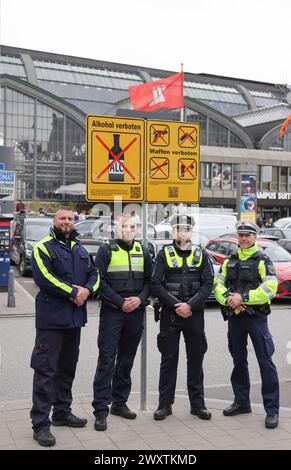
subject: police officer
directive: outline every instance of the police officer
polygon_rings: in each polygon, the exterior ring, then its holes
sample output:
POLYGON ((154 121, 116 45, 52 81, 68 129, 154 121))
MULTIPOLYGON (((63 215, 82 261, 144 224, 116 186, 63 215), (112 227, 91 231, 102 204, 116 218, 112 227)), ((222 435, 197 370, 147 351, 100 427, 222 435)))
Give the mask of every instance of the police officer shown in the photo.
POLYGON ((234 402, 222 412, 226 416, 232 416, 242 413, 251 413, 250 398, 250 383, 247 358, 247 339, 250 334, 259 365, 262 382, 262 392, 264 407, 266 412, 265 427, 270 428, 276 428, 278 424, 279 402, 279 382, 276 368, 272 360, 272 356, 274 352, 274 346, 267 322, 267 316, 270 312, 270 301, 275 296, 278 284, 273 264, 267 255, 257 249, 256 238, 259 228, 256 224, 247 219, 237 222, 238 244, 238 251, 223 263, 219 275, 215 278, 214 293, 217 300, 221 305, 223 317, 228 321, 228 336, 229 350, 232 356, 234 365, 231 378, 234 395, 234 402))
POLYGON ((97 253, 96 262, 101 275, 101 285, 100 289, 102 300, 98 340, 99 356, 93 386, 94 398, 92 403, 95 419, 95 430, 102 431, 107 430, 108 405, 112 402, 110 411, 112 415, 117 415, 127 419, 136 419, 136 414, 128 408, 127 403, 131 388, 131 371, 136 353, 142 334, 145 307, 148 303, 152 265, 150 254, 139 242, 134 240, 137 230, 136 218, 129 215, 122 215, 118 221, 118 230, 119 238, 101 246, 97 253))
POLYGON ((183 214, 173 219, 171 223, 173 230, 174 243, 164 247, 158 254, 152 278, 152 294, 159 299, 162 306, 161 310, 160 331, 157 340, 161 358, 159 385, 159 405, 154 414, 154 420, 162 420, 172 413, 172 404, 174 403, 179 349, 180 334, 183 333, 186 346, 187 362, 187 385, 191 408, 191 413, 202 419, 211 420, 211 413, 206 409, 204 399, 203 374, 202 364, 207 345, 204 329, 204 316, 203 305, 212 290, 213 282, 213 270, 212 265, 206 252, 198 246, 193 245, 191 241, 192 229, 195 223, 193 217, 183 214))
POLYGON ((54 219, 54 227, 50 230, 50 234, 35 245, 32 255, 32 270, 34 279, 40 290, 36 298, 36 337, 31 359, 31 366, 34 370, 31 418, 34 432, 33 438, 42 446, 53 446, 56 441, 50 430, 51 422, 49 418, 49 414, 53 405, 52 424, 56 426, 85 427, 87 419, 79 418, 71 413, 72 395, 71 391, 78 359, 81 327, 87 322, 86 301, 89 295, 97 291, 99 283, 99 275, 92 263, 86 249, 80 245, 74 226, 74 213, 68 208, 64 207, 57 210, 54 219))

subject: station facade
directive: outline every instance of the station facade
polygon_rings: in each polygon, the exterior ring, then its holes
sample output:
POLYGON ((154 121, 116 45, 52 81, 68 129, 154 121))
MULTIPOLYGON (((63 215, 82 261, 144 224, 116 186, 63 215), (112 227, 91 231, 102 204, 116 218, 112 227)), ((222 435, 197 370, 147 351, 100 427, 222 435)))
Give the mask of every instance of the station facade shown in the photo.
MULTIPOLYGON (((55 192, 59 186, 85 182, 85 131, 87 114, 133 116, 128 94, 128 86, 141 84, 169 76, 176 72, 82 58, 5 46, 0 46, 0 148, 14 148, 14 164, 17 174, 17 197, 25 202, 36 197, 43 201, 51 201, 60 198, 55 192)), ((286 84, 274 84, 213 75, 186 73, 184 83, 184 121, 199 122, 201 130, 201 206, 236 209, 236 165, 246 164, 256 168, 257 182, 258 211, 266 218, 270 216, 277 218, 291 215, 291 127, 280 139, 279 130, 283 122, 291 112, 290 90, 286 84)), ((163 110, 163 113, 156 112, 150 113, 153 119, 180 120, 180 110, 163 110)))

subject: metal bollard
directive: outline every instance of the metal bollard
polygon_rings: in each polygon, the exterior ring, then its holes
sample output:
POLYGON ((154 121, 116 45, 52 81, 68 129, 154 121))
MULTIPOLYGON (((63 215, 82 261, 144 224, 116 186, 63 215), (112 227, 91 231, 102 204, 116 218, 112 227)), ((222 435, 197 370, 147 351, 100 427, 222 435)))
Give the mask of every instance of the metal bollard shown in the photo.
POLYGON ((12 268, 10 268, 8 276, 8 292, 7 307, 16 307, 15 301, 14 284, 14 272, 12 268))

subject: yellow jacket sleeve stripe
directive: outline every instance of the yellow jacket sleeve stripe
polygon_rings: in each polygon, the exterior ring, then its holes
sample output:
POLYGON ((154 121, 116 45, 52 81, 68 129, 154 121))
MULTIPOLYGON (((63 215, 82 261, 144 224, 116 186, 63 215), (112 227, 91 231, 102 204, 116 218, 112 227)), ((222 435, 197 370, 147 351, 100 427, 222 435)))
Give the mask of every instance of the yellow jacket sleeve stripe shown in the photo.
POLYGON ((70 294, 73 290, 73 288, 66 284, 60 281, 48 271, 39 253, 39 250, 43 251, 46 255, 50 257, 48 250, 45 248, 43 244, 39 244, 34 247, 34 257, 37 265, 40 271, 44 278, 56 287, 60 288, 61 289, 70 294))
POLYGON ((92 289, 94 293, 98 290, 100 283, 100 274, 98 271, 98 274, 96 282, 93 286, 92 289))
POLYGON ((249 296, 248 300, 242 303, 249 305, 261 305, 265 303, 270 303, 270 300, 275 297, 277 290, 278 285, 278 281, 276 276, 266 276, 266 270, 265 261, 261 260, 259 263, 259 273, 261 278, 263 282, 255 289, 249 291, 249 296))
POLYGON ((221 272, 214 278, 214 285, 213 292, 216 299, 221 305, 225 305, 227 300, 227 296, 223 295, 228 291, 228 289, 225 285, 226 273, 226 267, 230 259, 226 259, 223 263, 221 268, 221 272))

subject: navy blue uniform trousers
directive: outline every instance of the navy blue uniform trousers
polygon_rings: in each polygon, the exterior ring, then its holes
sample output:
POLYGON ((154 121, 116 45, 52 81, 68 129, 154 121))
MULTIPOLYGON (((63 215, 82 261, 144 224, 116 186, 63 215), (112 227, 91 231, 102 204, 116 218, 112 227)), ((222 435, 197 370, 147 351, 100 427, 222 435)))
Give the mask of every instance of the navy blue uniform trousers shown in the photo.
POLYGON ((144 308, 138 309, 129 314, 124 313, 119 309, 113 309, 106 305, 102 305, 100 313, 100 319, 98 341, 99 354, 93 387, 94 398, 92 404, 95 416, 108 415, 108 405, 112 402, 115 406, 127 403, 131 388, 131 371, 136 353, 142 334, 143 324, 144 308))
POLYGON ((62 329, 37 329, 35 343, 31 358, 31 366, 34 370, 33 385, 33 406, 30 414, 34 431, 45 427, 49 428, 51 423, 49 415, 53 405, 53 417, 57 419, 62 419, 69 415, 71 411, 72 395, 71 391, 78 360, 81 328, 62 329))
POLYGON ((234 367, 231 376, 231 381, 235 398, 235 403, 247 406, 250 402, 250 382, 247 357, 247 343, 248 335, 250 336, 259 365, 262 382, 262 394, 264 407, 267 412, 274 413, 278 413, 279 407, 279 382, 276 368, 272 360, 272 356, 274 352, 274 343, 270 332, 268 328, 267 318, 265 315, 255 316, 240 314, 238 316, 229 318, 228 323, 228 346, 233 359, 234 367))
POLYGON ((202 367, 204 355, 207 350, 207 343, 204 331, 204 315, 203 311, 194 311, 191 317, 184 319, 167 311, 163 310, 160 323, 160 332, 157 338, 158 348, 161 354, 161 360, 159 384, 159 409, 168 406, 174 403, 179 353, 179 346, 181 331, 184 335, 187 359, 187 386, 190 403, 192 407, 202 408, 205 407, 203 382, 204 376, 202 367))

